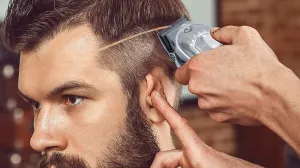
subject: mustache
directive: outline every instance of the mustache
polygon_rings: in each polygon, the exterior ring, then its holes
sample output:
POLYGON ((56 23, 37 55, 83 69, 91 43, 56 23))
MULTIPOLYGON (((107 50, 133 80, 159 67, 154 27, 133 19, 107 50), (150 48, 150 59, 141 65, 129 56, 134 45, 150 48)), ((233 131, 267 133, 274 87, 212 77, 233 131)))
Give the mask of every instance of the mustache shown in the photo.
POLYGON ((77 155, 64 155, 60 153, 56 152, 57 153, 53 153, 53 155, 49 158, 48 159, 47 155, 42 155, 37 165, 38 168, 53 168, 51 167, 60 168, 90 168, 86 163, 84 159, 77 155))

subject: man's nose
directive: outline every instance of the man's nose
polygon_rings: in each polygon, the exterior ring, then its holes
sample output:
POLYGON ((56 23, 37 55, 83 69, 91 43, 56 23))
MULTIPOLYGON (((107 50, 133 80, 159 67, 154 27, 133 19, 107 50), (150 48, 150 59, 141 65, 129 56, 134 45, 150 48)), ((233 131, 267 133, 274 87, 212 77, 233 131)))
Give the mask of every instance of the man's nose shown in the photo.
POLYGON ((63 130, 65 129, 59 128, 61 124, 57 123, 57 115, 53 114, 49 111, 41 109, 35 121, 35 129, 30 141, 30 144, 32 148, 36 151, 49 153, 50 152, 63 151, 67 146, 67 141, 64 135, 63 130))

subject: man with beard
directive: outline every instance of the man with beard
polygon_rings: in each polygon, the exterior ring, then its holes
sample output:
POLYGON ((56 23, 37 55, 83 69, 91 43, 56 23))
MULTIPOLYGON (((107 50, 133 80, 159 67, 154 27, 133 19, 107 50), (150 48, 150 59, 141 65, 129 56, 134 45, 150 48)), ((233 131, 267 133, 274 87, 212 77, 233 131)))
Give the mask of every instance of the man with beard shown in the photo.
POLYGON ((6 47, 20 55, 18 94, 33 107, 34 117, 34 131, 30 143, 33 149, 43 154, 38 166, 42 168, 50 168, 122 167, 127 168, 166 167, 259 167, 252 164, 214 150, 203 143, 180 115, 176 112, 179 102, 180 85, 175 81, 175 75, 176 67, 164 51, 157 37, 157 31, 163 29, 183 16, 188 14, 180 0, 12 0, 10 4, 4 24, 2 37, 6 47), (178 137, 182 144, 182 151, 173 150, 170 126, 178 137))
POLYGON ((2 37, 6 47, 15 52, 20 54, 20 63, 18 91, 21 97, 33 107, 34 115, 34 131, 30 144, 34 150, 41 152, 43 156, 38 167, 76 168, 93 167, 150 167, 155 156, 160 150, 169 150, 174 149, 169 125, 153 106, 150 97, 151 93, 156 90, 164 93, 172 106, 177 108, 180 87, 174 79, 175 66, 161 47, 156 35, 160 27, 169 25, 187 13, 183 4, 178 0, 84 0, 12 0, 10 4, 4 24, 2 37), (122 43, 114 43, 137 34, 139 36, 122 43))

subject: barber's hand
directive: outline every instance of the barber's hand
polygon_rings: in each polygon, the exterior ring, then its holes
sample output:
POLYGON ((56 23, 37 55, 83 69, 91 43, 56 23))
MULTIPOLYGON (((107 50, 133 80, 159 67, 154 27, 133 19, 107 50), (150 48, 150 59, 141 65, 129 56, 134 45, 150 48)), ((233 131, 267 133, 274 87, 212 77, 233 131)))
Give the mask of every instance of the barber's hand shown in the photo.
POLYGON ((248 168, 261 167, 242 160, 217 151, 211 148, 199 139, 197 135, 188 124, 187 121, 178 114, 159 93, 153 92, 151 96, 153 105, 164 117, 180 141, 182 146, 182 150, 176 150, 159 152, 156 156, 152 164, 151 168, 179 168, 177 167, 186 168, 248 168))
POLYGON ((271 80, 287 69, 278 60, 275 54, 263 40, 255 29, 248 27, 242 27, 228 26, 223 28, 211 31, 212 37, 225 45, 207 52, 202 53, 194 57, 176 71, 176 79, 181 84, 188 85, 189 91, 199 97, 198 105, 201 110, 207 112, 214 121, 221 122, 227 122, 236 123, 244 125, 254 125, 262 123, 264 113, 272 111, 271 104, 276 104, 270 92, 272 85, 276 84, 280 80, 271 80))

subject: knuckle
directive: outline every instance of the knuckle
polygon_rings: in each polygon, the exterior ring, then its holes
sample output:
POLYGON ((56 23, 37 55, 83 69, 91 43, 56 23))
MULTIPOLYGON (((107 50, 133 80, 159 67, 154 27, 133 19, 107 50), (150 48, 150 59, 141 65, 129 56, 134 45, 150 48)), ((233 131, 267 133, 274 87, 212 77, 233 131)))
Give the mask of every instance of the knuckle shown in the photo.
POLYGON ((249 26, 241 26, 239 29, 240 32, 245 33, 250 33, 248 32, 252 33, 257 31, 253 28, 249 26))
POLYGON ((189 71, 195 71, 200 66, 201 60, 200 60, 202 56, 203 58, 203 56, 202 52, 201 54, 199 54, 196 56, 191 58, 188 63, 187 67, 189 71))
POLYGON ((209 113, 211 112, 208 113, 210 118, 216 122, 219 123, 221 123, 221 121, 219 117, 216 117, 218 116, 214 114, 216 113, 209 113))
POLYGON ((212 107, 213 106, 204 99, 200 98, 198 100, 198 106, 200 110, 210 110, 212 107))
POLYGON ((241 26, 240 28, 239 26, 238 32, 238 36, 243 36, 241 37, 247 36, 248 26, 241 26))
POLYGON ((191 80, 188 86, 189 93, 190 92, 194 94, 199 94, 198 91, 197 85, 196 82, 192 81, 191 80))
POLYGON ((225 29, 223 30, 228 31, 233 31, 239 28, 237 26, 229 25, 223 28, 225 29))
POLYGON ((251 27, 247 26, 241 26, 238 31, 238 34, 240 37, 249 39, 251 36, 259 34, 257 33, 259 32, 255 29, 251 27))
POLYGON ((189 60, 189 62, 187 66, 188 70, 193 70, 197 63, 196 59, 194 59, 194 56, 193 58, 189 60))
POLYGON ((210 112, 208 113, 211 119, 218 123, 225 123, 227 120, 228 122, 228 118, 222 114, 217 112, 210 112))
POLYGON ((226 26, 223 28, 232 29, 236 27, 237 26, 229 25, 227 26, 226 26))
POLYGON ((184 119, 186 118, 181 117, 182 122, 184 125, 188 125, 188 120, 184 119))
POLYGON ((252 32, 256 30, 252 27, 248 26, 242 26, 240 27, 248 31, 252 31, 252 32))

